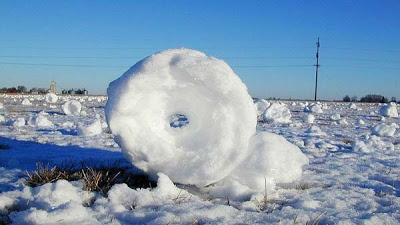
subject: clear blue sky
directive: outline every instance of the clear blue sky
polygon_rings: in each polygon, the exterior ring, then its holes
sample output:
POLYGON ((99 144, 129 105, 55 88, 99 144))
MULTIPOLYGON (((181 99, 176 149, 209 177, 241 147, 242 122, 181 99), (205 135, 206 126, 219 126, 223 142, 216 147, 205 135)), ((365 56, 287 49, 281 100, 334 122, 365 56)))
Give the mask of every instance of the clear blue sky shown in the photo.
POLYGON ((346 94, 360 96, 376 93, 400 99, 400 1, 368 1, 296 1, 173 1, 0 1, 0 86, 48 87, 52 79, 56 80, 58 91, 62 88, 87 88, 92 94, 104 94, 109 83, 139 60, 153 53, 167 48, 184 47, 196 49, 227 61, 247 86, 252 96, 265 97, 312 99, 314 91, 316 38, 321 38, 319 89, 319 99, 342 99, 346 94))

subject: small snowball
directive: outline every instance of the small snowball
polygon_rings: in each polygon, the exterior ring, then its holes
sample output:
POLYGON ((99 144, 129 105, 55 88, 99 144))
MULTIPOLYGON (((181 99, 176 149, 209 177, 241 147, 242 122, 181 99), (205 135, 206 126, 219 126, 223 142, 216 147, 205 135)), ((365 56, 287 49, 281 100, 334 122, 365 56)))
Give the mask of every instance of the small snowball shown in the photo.
POLYGON ((48 103, 56 103, 58 99, 58 96, 56 94, 52 93, 47 93, 45 96, 45 101, 48 103))
POLYGON ((382 116, 388 117, 392 117, 396 118, 398 117, 398 113, 396 105, 396 103, 392 103, 387 105, 385 105, 380 108, 380 112, 382 116))
POLYGON ((306 123, 314 123, 315 117, 314 115, 310 114, 304 114, 302 117, 303 122, 306 123))
POLYGON ((5 117, 1 115, 0 116, 0 123, 4 123, 5 121, 5 117))
POLYGON ((95 122, 88 125, 78 125, 77 130, 78 135, 83 136, 93 136, 98 135, 102 133, 102 126, 100 120, 96 120, 95 122))
POLYGON ((373 135, 382 136, 389 136, 389 137, 393 136, 396 130, 396 126, 391 125, 387 125, 383 123, 382 123, 375 125, 371 130, 373 135))
POLYGON ((290 117, 291 119, 291 114, 289 108, 284 105, 277 103, 272 103, 266 110, 263 115, 263 118, 264 122, 281 123, 291 123, 290 117))
POLYGON ((348 108, 353 109, 357 109, 357 105, 354 103, 350 103, 348 106, 348 108))
POLYGON ((55 125, 44 115, 40 115, 41 114, 37 115, 37 116, 33 118, 33 124, 38 127, 49 127, 55 125))
POLYGON ((315 103, 313 103, 309 105, 304 108, 304 112, 319 113, 323 113, 323 111, 320 105, 315 103))
POLYGON ((14 127, 21 127, 25 126, 26 122, 25 118, 19 118, 15 120, 12 124, 14 127))
POLYGON ((360 118, 357 122, 358 125, 365 125, 365 122, 361 119, 360 118))
POLYGON ((339 119, 341 118, 340 114, 336 113, 330 116, 330 120, 335 121, 341 120, 339 119))
POLYGON ((29 106, 32 105, 32 104, 29 99, 25 98, 24 98, 22 102, 20 103, 25 106, 29 106))
POLYGON ((77 116, 75 115, 80 115, 81 110, 82 106, 81 106, 80 102, 79 102, 75 100, 68 100, 67 102, 62 105, 62 109, 65 114, 68 115, 72 115, 77 116))
POLYGON ((254 103, 255 103, 256 109, 257 111, 257 115, 262 115, 265 111, 270 105, 270 103, 265 100, 261 98, 257 98, 254 103))

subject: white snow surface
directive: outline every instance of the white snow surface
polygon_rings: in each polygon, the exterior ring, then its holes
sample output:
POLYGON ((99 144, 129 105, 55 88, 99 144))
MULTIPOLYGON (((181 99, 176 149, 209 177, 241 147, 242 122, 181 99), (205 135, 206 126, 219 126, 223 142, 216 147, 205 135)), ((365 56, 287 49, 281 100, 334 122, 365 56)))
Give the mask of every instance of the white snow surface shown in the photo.
POLYGON ((204 188, 198 188, 188 185, 174 184, 166 174, 156 175, 157 187, 147 188, 133 188, 123 184, 115 184, 105 197, 96 192, 88 192, 83 189, 83 181, 60 181, 33 188, 24 185, 25 170, 32 171, 38 161, 50 166, 57 165, 66 160, 121 161, 129 166, 109 131, 95 136, 78 136, 76 124, 90 124, 98 119, 104 120, 104 106, 107 96, 61 96, 55 104, 56 108, 42 104, 45 96, 0 95, 0 101, 4 106, 4 111, 0 112, 6 119, 0 125, 0 223, 23 224, 200 224, 313 224, 317 218, 320 224, 399 224, 400 218, 400 136, 398 130, 391 136, 382 136, 372 135, 372 128, 378 124, 383 124, 396 128, 400 123, 400 118, 388 117, 384 121, 380 121, 380 104, 357 103, 357 110, 348 108, 348 103, 326 102, 328 108, 316 117, 313 124, 303 123, 305 101, 284 101, 292 114, 291 121, 299 125, 293 126, 282 123, 257 123, 257 134, 272 133, 282 136, 289 142, 296 145, 309 158, 309 165, 303 168, 303 173, 297 181, 277 184, 271 179, 262 179, 267 185, 267 190, 257 191, 228 176, 222 181, 204 188), (68 99, 81 100, 88 116, 65 116, 60 105, 68 99), (42 114, 55 125, 44 128, 25 124, 26 119, 42 114), (338 112, 349 124, 345 126, 330 121, 329 117, 338 112), (20 105, 22 98, 29 98, 33 105, 27 106, 20 105), (14 127, 13 122, 19 118, 25 122, 22 127, 14 127), (319 127, 315 129, 308 129, 313 126, 319 127))
POLYGON ((167 50, 152 55, 137 63, 116 80, 110 83, 107 92, 109 97, 105 110, 107 121, 116 141, 120 145, 125 156, 137 167, 154 177, 159 171, 166 174, 175 182, 203 186, 219 180, 226 176, 249 154, 248 147, 249 139, 256 131, 257 116, 253 101, 247 92, 247 88, 233 71, 224 61, 208 56, 201 52, 184 48, 167 50))
POLYGON ((279 103, 272 103, 265 111, 263 115, 263 118, 264 122, 277 123, 289 123, 291 122, 290 117, 291 119, 291 113, 289 109, 286 105, 279 103))
POLYGON ((65 114, 68 115, 76 116, 80 115, 82 106, 80 102, 76 100, 68 100, 62 105, 62 109, 65 114))

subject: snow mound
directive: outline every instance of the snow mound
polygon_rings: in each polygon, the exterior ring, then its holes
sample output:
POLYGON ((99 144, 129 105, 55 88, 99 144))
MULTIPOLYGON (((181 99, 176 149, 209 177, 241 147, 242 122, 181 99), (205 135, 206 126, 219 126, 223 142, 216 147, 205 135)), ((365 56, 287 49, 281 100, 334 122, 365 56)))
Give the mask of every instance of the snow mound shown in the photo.
POLYGON ((371 130, 373 135, 382 136, 386 136, 390 137, 394 135, 395 132, 398 127, 398 125, 394 124, 389 125, 382 123, 373 126, 371 130))
POLYGON ((274 134, 266 132, 261 132, 254 135, 250 141, 250 148, 252 153, 232 174, 239 182, 257 191, 262 192, 265 190, 265 182, 271 180, 275 181, 277 183, 287 183, 292 182, 300 178, 302 171, 302 166, 306 165, 309 161, 307 157, 302 153, 298 147, 287 141, 284 137, 274 134))
POLYGON ((13 120, 12 126, 15 127, 22 127, 26 125, 26 121, 25 118, 19 117, 21 118, 17 118, 14 122, 13 120))
POLYGON ((375 135, 370 135, 372 136, 367 136, 358 140, 355 140, 352 144, 352 149, 357 152, 370 153, 370 152, 379 151, 386 151, 384 150, 390 151, 394 150, 394 146, 392 143, 383 141, 381 138, 375 135))
POLYGON ((62 109, 65 114, 68 115, 72 115, 77 116, 75 115, 80 115, 81 109, 82 107, 80 102, 76 100, 68 100, 67 102, 62 105, 62 109))
POLYGON ((56 103, 58 99, 58 96, 56 94, 52 93, 47 93, 45 96, 45 101, 48 103, 56 103))
POLYGON ((44 115, 40 114, 38 115, 32 119, 33 124, 38 127, 49 127, 55 125, 44 115))
POLYGON ((29 106, 32 105, 32 104, 28 98, 24 98, 22 102, 20 103, 25 106, 29 106))
POLYGON ((350 103, 348 106, 349 109, 357 109, 357 105, 354 103, 350 103))
POLYGON ((320 128, 320 127, 314 125, 312 126, 306 130, 306 134, 307 133, 311 136, 324 136, 327 134, 323 132, 320 128))
POLYGON ((289 123, 291 122, 290 117, 291 119, 291 114, 289 108, 286 106, 282 104, 276 103, 272 103, 272 105, 267 108, 263 115, 263 118, 264 122, 281 123, 289 123))
POLYGON ((0 123, 4 123, 5 121, 5 117, 1 115, 0 116, 0 123))
POLYGON ((311 104, 307 106, 304 108, 304 112, 319 113, 323 113, 322 107, 318 104, 314 103, 311 103, 311 104))
POLYGON ((337 121, 341 119, 341 118, 340 114, 336 113, 330 116, 330 120, 335 121, 337 121))
POLYGON ((304 114, 302 117, 302 121, 305 123, 314 123, 315 119, 315 116, 311 114, 304 114))
POLYGON ((250 138, 255 132, 257 117, 253 101, 247 92, 247 88, 239 78, 225 62, 200 52, 188 49, 173 49, 160 52, 148 57, 134 65, 118 79, 110 83, 107 92, 109 97, 105 109, 106 119, 117 143, 121 146, 122 152, 134 165, 143 170, 153 177, 159 172, 165 173, 175 182, 200 186, 206 185, 219 180, 228 175, 248 154, 248 143, 250 138))
POLYGON ((2 103, 0 103, 0 109, 3 109, 4 107, 2 103))
POLYGON ((389 117, 393 117, 397 118, 398 117, 398 113, 396 105, 396 103, 390 103, 392 104, 385 105, 380 108, 380 112, 382 116, 389 117))
POLYGON ((270 103, 265 100, 261 98, 257 98, 254 103, 256 107, 257 113, 257 115, 262 115, 265 111, 270 105, 270 103))
POLYGON ((77 134, 81 136, 93 136, 98 135, 102 133, 102 124, 100 120, 96 120, 96 121, 88 125, 78 125, 77 130, 77 134))

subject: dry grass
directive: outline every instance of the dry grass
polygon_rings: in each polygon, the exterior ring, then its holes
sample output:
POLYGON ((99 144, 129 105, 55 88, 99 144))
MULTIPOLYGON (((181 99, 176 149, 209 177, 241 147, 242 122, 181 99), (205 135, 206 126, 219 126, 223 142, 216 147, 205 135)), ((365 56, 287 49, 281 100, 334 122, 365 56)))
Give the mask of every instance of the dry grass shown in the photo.
POLYGON ((64 162, 58 166, 51 167, 45 166, 41 163, 37 163, 35 172, 26 172, 27 178, 25 182, 28 186, 34 187, 49 183, 55 182, 62 179, 71 181, 83 179, 84 183, 84 189, 88 191, 95 191, 99 192, 106 197, 108 191, 114 184, 121 183, 126 183, 129 187, 136 188, 156 187, 155 183, 149 180, 148 176, 135 173, 130 170, 131 168, 127 166, 121 166, 120 162, 117 161, 110 164, 104 163, 97 165, 86 162, 77 163, 70 161, 68 162, 64 162))

